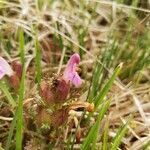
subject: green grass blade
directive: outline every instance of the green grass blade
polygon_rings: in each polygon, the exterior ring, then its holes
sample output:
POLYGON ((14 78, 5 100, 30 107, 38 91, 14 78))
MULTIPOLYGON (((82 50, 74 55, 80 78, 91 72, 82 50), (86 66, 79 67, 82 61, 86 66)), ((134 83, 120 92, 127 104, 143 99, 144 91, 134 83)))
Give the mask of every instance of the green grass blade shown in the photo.
POLYGON ((5 84, 1 81, 0 82, 0 88, 3 92, 7 98, 9 102, 12 106, 13 107, 17 106, 16 105, 16 102, 15 101, 8 90, 5 84))
POLYGON ((25 68, 24 66, 23 70, 21 82, 20 86, 19 95, 18 109, 17 118, 16 133, 16 150, 21 150, 22 148, 22 139, 23 135, 22 137, 23 131, 23 103, 25 88, 25 82, 24 84, 25 80, 25 68))
POLYGON ((127 127, 129 123, 131 120, 131 118, 129 118, 127 122, 125 123, 127 124, 122 125, 119 129, 115 137, 114 138, 113 142, 112 143, 111 150, 117 150, 119 146, 121 143, 121 141, 127 131, 127 127))
POLYGON ((41 66, 41 51, 38 40, 36 34, 35 37, 35 48, 36 54, 35 59, 35 63, 36 77, 35 78, 38 83, 39 84, 40 84, 42 71, 41 66))
MULTIPOLYGON (((58 33, 59 41, 59 45, 61 50, 63 50, 64 47, 63 40, 62 36, 59 34, 58 33)), ((59 30, 57 31, 61 31, 59 22, 57 20, 56 24, 56 28, 59 30)))
POLYGON ((19 46, 20 56, 22 64, 24 63, 24 58, 25 54, 24 45, 25 45, 24 40, 24 33, 22 28, 19 28, 19 44, 20 42, 19 46))
POLYGON ((16 132, 16 150, 20 150, 22 149, 22 145, 23 131, 23 102, 25 90, 25 71, 26 73, 25 66, 25 60, 24 45, 21 44, 24 44, 24 37, 23 32, 24 31, 20 30, 19 37, 20 50, 22 65, 23 65, 23 69, 21 81, 19 91, 18 107, 17 115, 17 119, 16 132))
POLYGON ((0 145, 0 150, 5 150, 1 147, 0 145))
POLYGON ((150 148, 150 140, 145 144, 144 145, 142 148, 142 150, 149 150, 150 148))
POLYGON ((101 109, 97 118, 97 119, 96 123, 92 126, 87 136, 83 142, 82 146, 81 147, 82 150, 85 150, 89 148, 92 143, 93 143, 92 148, 93 149, 95 149, 96 144, 99 132, 101 120, 103 119, 105 113, 109 107, 110 105, 110 100, 108 101, 102 105, 101 109))
POLYGON ((120 64, 115 70, 113 74, 102 90, 98 95, 96 98, 94 104, 95 102, 95 108, 99 108, 98 107, 103 100, 109 90, 113 83, 115 79, 120 72, 122 67, 122 64, 120 64))
POLYGON ((104 128, 103 142, 102 149, 104 150, 108 150, 108 140, 109 126, 109 120, 107 120, 104 128))
POLYGON ((88 97, 88 101, 91 102, 92 102, 93 99, 96 95, 98 91, 100 82, 101 79, 103 74, 101 73, 103 73, 103 69, 104 69, 102 65, 97 62, 96 61, 95 69, 93 71, 92 80, 91 87, 89 92, 90 92, 88 97))
POLYGON ((15 116, 14 114, 13 120, 11 124, 8 136, 6 144, 5 150, 9 150, 11 143, 12 138, 13 136, 13 132, 15 128, 16 124, 17 116, 18 112, 17 114, 18 111, 16 109, 15 116))

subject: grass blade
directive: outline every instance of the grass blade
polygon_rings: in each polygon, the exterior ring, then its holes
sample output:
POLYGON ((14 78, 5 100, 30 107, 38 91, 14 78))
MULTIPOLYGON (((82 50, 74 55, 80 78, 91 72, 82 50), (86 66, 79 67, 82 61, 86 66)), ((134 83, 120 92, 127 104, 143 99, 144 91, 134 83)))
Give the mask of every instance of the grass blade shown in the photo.
POLYGON ((21 150, 22 148, 22 142, 23 134, 22 136, 23 130, 23 103, 25 88, 25 71, 26 73, 25 66, 25 60, 24 45, 21 45, 25 43, 24 42, 23 31, 21 30, 20 29, 19 38, 20 50, 22 65, 23 65, 23 69, 21 81, 20 85, 19 94, 18 105, 17 118, 16 133, 16 150, 21 150))
POLYGON ((120 72, 122 67, 122 64, 120 64, 115 70, 113 74, 102 90, 98 95, 95 100, 94 102, 95 104, 95 108, 99 108, 98 107, 100 104, 100 102, 101 104, 103 100, 109 90, 113 83, 115 79, 120 72))
POLYGON ((0 150, 4 150, 1 146, 0 144, 0 150))
POLYGON ((9 150, 11 143, 12 138, 14 129, 15 129, 17 117, 17 109, 16 112, 13 118, 13 120, 11 124, 8 136, 6 144, 5 150, 9 150))
POLYGON ((150 146, 150 140, 141 148, 144 150, 149 150, 150 146))
POLYGON ((24 33, 22 28, 19 28, 19 42, 20 44, 19 45, 20 57, 22 64, 24 63, 24 58, 25 54, 24 51, 25 53, 24 48, 24 43, 25 45, 24 40, 24 33))
POLYGON ((121 142, 121 141, 125 134, 127 130, 127 127, 129 123, 131 120, 131 118, 129 118, 126 124, 122 125, 119 129, 115 137, 114 138, 113 142, 112 143, 111 150, 117 150, 121 142))
POLYGON ((104 150, 108 150, 108 140, 109 126, 109 120, 107 120, 104 128, 103 142, 102 149, 104 150))
POLYGON ((15 101, 8 90, 6 86, 3 82, 0 82, 0 88, 3 92, 7 98, 9 102, 12 106, 14 108, 16 106, 16 102, 15 101))
MULTIPOLYGON (((89 102, 93 102, 93 99, 97 94, 101 88, 105 79, 107 78, 107 74, 108 74, 107 70, 105 70, 105 68, 109 68, 108 69, 114 66, 117 66, 115 65, 114 65, 110 62, 114 62, 114 57, 116 62, 117 60, 117 55, 118 55, 117 51, 118 49, 116 40, 115 40, 112 42, 114 43, 109 42, 111 40, 108 40, 108 46, 107 47, 103 53, 99 55, 97 59, 101 61, 102 63, 101 65, 97 60, 95 66, 93 69, 92 78, 92 79, 90 88, 88 96, 88 100, 89 102), (112 44, 110 45, 109 43, 110 43, 112 44)), ((110 39, 112 39, 111 36, 110 39)))
POLYGON ((42 71, 41 66, 41 52, 38 40, 36 34, 35 37, 35 48, 36 54, 35 59, 35 63, 36 77, 35 78, 38 83, 39 84, 40 84, 42 71))
POLYGON ((101 109, 97 118, 97 119, 96 123, 92 126, 87 136, 83 142, 82 146, 81 147, 82 150, 88 149, 93 142, 92 149, 95 149, 96 144, 99 132, 101 120, 103 119, 105 113, 109 107, 110 105, 110 100, 108 101, 102 105, 101 109))
POLYGON ((95 67, 94 71, 93 69, 92 78, 92 82, 90 88, 88 99, 89 102, 92 102, 93 99, 96 95, 100 87, 99 86, 101 83, 100 82, 102 78, 103 69, 104 69, 102 65, 100 63, 96 62, 95 67))
POLYGON ((18 109, 17 118, 16 134, 16 150, 21 150, 22 148, 22 141, 23 125, 23 104, 24 94, 25 88, 24 84, 25 80, 25 68, 24 66, 23 70, 21 82, 20 86, 19 95, 18 109))

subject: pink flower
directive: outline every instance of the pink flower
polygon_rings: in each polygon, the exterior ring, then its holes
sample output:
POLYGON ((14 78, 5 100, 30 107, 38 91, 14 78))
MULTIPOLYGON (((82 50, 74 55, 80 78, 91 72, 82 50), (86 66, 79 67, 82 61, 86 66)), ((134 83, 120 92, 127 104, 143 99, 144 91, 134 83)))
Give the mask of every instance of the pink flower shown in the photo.
POLYGON ((13 71, 8 63, 4 58, 0 57, 0 79, 1 79, 6 75, 10 76, 9 77, 13 75, 13 71))
POLYGON ((77 87, 81 85, 82 83, 82 81, 80 77, 76 71, 76 67, 79 63, 80 61, 80 56, 76 53, 72 55, 69 60, 66 68, 63 75, 63 79, 67 82, 69 82, 69 81, 77 87))

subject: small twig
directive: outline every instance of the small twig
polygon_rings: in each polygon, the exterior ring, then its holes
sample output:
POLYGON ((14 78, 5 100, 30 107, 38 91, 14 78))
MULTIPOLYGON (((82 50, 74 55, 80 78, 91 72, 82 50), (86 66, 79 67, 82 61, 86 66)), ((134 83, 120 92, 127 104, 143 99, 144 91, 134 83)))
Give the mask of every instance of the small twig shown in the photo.
POLYGON ((0 116, 0 120, 8 121, 12 121, 14 119, 11 117, 6 117, 0 116))

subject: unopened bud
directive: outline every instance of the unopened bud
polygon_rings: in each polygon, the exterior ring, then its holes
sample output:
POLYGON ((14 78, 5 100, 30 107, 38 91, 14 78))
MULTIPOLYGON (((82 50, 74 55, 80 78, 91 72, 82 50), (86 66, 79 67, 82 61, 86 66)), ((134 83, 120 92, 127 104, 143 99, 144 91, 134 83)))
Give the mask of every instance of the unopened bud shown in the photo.
POLYGON ((50 105, 54 103, 54 94, 52 93, 50 85, 47 83, 45 82, 47 81, 42 81, 40 87, 40 92, 39 93, 40 95, 43 99, 46 104, 50 105))
POLYGON ((86 109, 88 112, 93 112, 94 110, 94 104, 93 103, 89 103, 89 104, 86 109))
POLYGON ((65 102, 70 89, 69 83, 68 85, 65 81, 66 80, 60 79, 54 79, 52 82, 52 84, 47 83, 47 81, 43 81, 41 82, 40 91, 40 95, 46 103, 46 104, 50 105, 56 103, 61 103, 65 102))
POLYGON ((22 66, 19 62, 15 61, 14 60, 11 64, 13 72, 13 73, 9 78, 10 84, 12 87, 13 88, 16 90, 18 90, 20 86, 20 82, 22 74, 22 66))
POLYGON ((41 127, 43 123, 44 124, 49 124, 50 126, 51 121, 51 117, 49 116, 51 116, 49 112, 44 108, 42 106, 38 106, 37 111, 36 121, 38 126, 41 127))
POLYGON ((23 71, 22 64, 16 61, 14 61, 11 63, 12 67, 13 70, 19 78, 20 80, 22 76, 22 69, 23 71))
POLYGON ((18 90, 20 85, 20 80, 18 76, 17 76, 15 72, 13 75, 9 77, 9 79, 11 87, 15 89, 16 90, 18 90))
POLYGON ((58 110, 53 113, 52 113, 51 117, 51 121, 52 125, 56 128, 66 123, 68 119, 68 115, 69 117, 68 112, 69 112, 68 108, 64 107, 64 108, 58 110))
POLYGON ((70 88, 69 84, 68 83, 67 84, 65 80, 61 79, 57 80, 56 80, 54 84, 54 88, 53 86, 52 90, 55 96, 55 102, 57 103, 61 103, 65 102, 69 92, 70 88))

